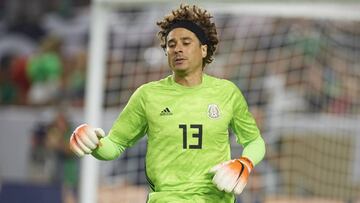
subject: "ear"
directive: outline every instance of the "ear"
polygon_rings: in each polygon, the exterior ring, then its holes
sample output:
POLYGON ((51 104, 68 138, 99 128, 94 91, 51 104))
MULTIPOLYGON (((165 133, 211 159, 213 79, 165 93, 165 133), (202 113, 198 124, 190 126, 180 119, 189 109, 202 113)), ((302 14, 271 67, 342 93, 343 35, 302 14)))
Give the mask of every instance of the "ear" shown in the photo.
POLYGON ((202 56, 204 59, 207 55, 207 45, 201 45, 202 56))

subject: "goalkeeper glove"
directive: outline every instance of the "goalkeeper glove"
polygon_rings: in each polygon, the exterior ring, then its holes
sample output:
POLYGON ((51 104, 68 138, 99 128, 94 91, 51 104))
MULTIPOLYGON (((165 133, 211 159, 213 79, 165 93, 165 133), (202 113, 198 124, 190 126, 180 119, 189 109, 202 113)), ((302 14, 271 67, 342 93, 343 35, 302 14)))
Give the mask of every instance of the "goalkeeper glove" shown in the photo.
POLYGON ((227 192, 232 192, 237 195, 241 193, 246 185, 250 173, 253 168, 253 164, 249 159, 245 157, 241 157, 241 158, 228 161, 217 165, 212 168, 210 172, 215 174, 213 178, 213 183, 217 186, 219 190, 223 190, 227 192))
POLYGON ((93 128, 87 124, 82 124, 76 128, 70 138, 70 148, 77 156, 81 157, 85 155, 86 154, 91 154, 93 150, 97 148, 99 144, 99 138, 101 138, 105 136, 105 132, 100 128, 93 128))

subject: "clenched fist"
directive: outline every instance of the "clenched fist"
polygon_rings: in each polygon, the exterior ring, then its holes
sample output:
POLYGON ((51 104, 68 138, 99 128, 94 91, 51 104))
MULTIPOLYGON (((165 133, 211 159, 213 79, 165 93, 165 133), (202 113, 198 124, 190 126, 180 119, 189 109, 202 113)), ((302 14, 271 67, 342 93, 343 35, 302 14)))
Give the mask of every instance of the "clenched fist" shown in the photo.
POLYGON ((228 192, 232 192, 235 194, 240 194, 243 190, 246 185, 250 173, 253 168, 253 164, 252 163, 249 159, 245 157, 241 157, 241 158, 228 161, 217 165, 210 170, 210 172, 215 174, 213 178, 213 183, 217 186, 219 190, 222 190, 228 192))
POLYGON ((93 150, 97 148, 99 144, 99 139, 105 136, 105 132, 100 128, 94 128, 90 126, 87 124, 82 124, 76 128, 70 138, 70 148, 77 156, 81 157, 85 155, 86 154, 91 154, 93 150))

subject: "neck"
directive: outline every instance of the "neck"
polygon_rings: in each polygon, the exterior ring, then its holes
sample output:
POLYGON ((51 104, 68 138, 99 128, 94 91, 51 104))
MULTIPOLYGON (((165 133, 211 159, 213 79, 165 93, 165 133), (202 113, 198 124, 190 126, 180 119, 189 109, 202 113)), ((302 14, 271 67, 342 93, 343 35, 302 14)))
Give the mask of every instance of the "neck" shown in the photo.
POLYGON ((201 71, 196 72, 191 74, 185 74, 174 72, 173 73, 173 77, 175 82, 181 85, 189 87, 193 87, 201 84, 202 82, 202 76, 203 72, 201 71))

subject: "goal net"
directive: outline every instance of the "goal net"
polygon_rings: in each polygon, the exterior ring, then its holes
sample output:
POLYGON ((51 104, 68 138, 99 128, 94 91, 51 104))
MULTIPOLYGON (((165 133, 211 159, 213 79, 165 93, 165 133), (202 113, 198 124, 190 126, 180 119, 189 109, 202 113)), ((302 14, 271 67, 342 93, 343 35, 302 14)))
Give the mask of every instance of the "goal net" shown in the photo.
MULTIPOLYGON (((360 16, 354 10, 359 5, 337 5, 317 4, 308 6, 293 4, 279 4, 276 11, 273 6, 265 4, 246 4, 228 3, 226 8, 213 3, 202 3, 201 6, 207 9, 213 14, 218 30, 220 42, 213 63, 205 69, 211 75, 231 80, 241 89, 260 128, 267 145, 267 152, 265 158, 255 169, 242 195, 238 196, 238 202, 353 202, 360 201, 360 16)), ((105 1, 100 5, 107 9, 108 23, 106 66, 106 80, 104 102, 107 111, 120 112, 136 88, 147 82, 160 79, 170 74, 166 58, 155 35, 157 31, 156 22, 172 9, 178 7, 178 4, 136 3, 116 1, 105 1)), ((145 202, 148 190, 144 167, 144 158, 146 151, 146 137, 136 145, 128 150, 116 161, 101 163, 99 194, 99 202, 145 202)), ((239 157, 242 149, 232 136, 232 156, 239 157)))

